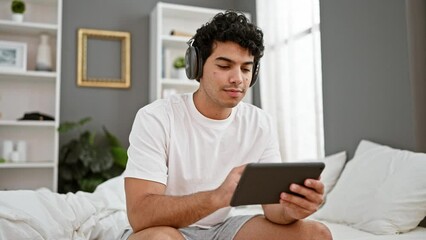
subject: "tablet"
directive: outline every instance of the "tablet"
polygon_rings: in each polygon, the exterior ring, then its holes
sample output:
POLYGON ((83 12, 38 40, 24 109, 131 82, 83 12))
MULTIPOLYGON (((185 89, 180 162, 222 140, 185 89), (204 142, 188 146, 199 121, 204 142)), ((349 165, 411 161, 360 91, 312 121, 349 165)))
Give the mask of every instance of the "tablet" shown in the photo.
POLYGON ((305 179, 318 179, 325 166, 324 162, 287 162, 285 163, 251 163, 247 165, 242 175, 231 200, 231 206, 235 206, 257 204, 268 204, 279 203, 281 193, 284 192, 295 194, 288 189, 292 182, 303 186, 305 179))

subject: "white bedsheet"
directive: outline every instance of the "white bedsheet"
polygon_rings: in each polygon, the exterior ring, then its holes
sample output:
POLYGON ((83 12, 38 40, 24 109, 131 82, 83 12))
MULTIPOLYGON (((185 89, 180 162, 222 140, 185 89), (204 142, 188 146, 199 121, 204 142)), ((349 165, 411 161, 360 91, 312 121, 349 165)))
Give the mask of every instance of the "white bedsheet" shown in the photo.
POLYGON ((122 230, 129 225, 125 211, 125 206, 123 182, 122 177, 117 177, 106 182, 99 186, 93 194, 83 192, 63 194, 54 193, 46 189, 41 189, 34 191, 0 191, 0 240, 17 239, 53 239, 57 240, 62 239, 117 239, 122 230))

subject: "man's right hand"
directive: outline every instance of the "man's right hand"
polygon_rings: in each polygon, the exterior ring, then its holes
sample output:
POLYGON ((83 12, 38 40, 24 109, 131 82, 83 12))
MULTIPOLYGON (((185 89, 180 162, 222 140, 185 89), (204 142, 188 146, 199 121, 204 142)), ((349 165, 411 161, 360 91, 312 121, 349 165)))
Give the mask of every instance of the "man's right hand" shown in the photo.
POLYGON ((233 195, 244 170, 246 166, 247 165, 242 165, 232 169, 224 181, 214 192, 216 196, 220 199, 221 207, 228 207, 230 204, 233 195))

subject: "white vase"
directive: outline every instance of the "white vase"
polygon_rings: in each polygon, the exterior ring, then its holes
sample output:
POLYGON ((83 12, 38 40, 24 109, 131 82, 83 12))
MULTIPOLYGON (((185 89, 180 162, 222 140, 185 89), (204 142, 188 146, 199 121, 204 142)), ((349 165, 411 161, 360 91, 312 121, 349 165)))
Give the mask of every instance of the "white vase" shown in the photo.
POLYGON ((21 162, 25 162, 27 159, 27 145, 25 141, 21 140, 17 142, 17 150, 19 154, 19 159, 21 162))
POLYGON ((12 151, 12 153, 10 155, 10 161, 14 163, 20 162, 20 158, 19 153, 18 151, 12 151))
POLYGON ((11 154, 13 151, 13 142, 10 140, 4 140, 3 143, 3 151, 2 158, 6 160, 6 161, 10 161, 11 154))
POLYGON ((24 15, 22 14, 15 13, 13 14, 12 15, 12 20, 16 22, 23 22, 24 15))
POLYGON ((186 75, 186 73, 185 68, 181 68, 176 71, 178 72, 177 76, 178 74, 177 78, 183 80, 184 80, 188 79, 186 75))
POLYGON ((52 64, 51 49, 49 43, 49 35, 45 34, 41 34, 43 35, 40 35, 40 43, 37 50, 36 65, 36 70, 39 71, 52 71, 52 64))

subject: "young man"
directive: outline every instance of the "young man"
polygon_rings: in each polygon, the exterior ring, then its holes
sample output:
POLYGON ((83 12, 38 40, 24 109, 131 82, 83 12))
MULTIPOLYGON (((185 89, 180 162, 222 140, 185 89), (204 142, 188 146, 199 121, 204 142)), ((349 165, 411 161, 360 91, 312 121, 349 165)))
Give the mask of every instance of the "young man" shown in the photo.
POLYGON ((191 48, 196 57, 190 61, 189 74, 200 82, 198 90, 192 94, 175 95, 167 99, 161 99, 140 109, 136 116, 129 139, 128 164, 124 175, 128 217, 132 228, 129 239, 236 239, 286 239, 291 240, 316 239, 327 240, 332 238, 328 229, 320 223, 303 219, 315 212, 322 203, 324 187, 320 180, 306 179, 305 186, 293 185, 291 190, 306 197, 304 198, 282 193, 278 204, 263 205, 264 215, 252 216, 236 216, 228 218, 230 200, 246 164, 253 162, 281 162, 275 130, 270 117, 260 109, 241 101, 252 84, 255 80, 258 63, 263 54, 263 33, 246 19, 244 15, 230 11, 216 15, 213 20, 200 28, 194 37, 191 48))

